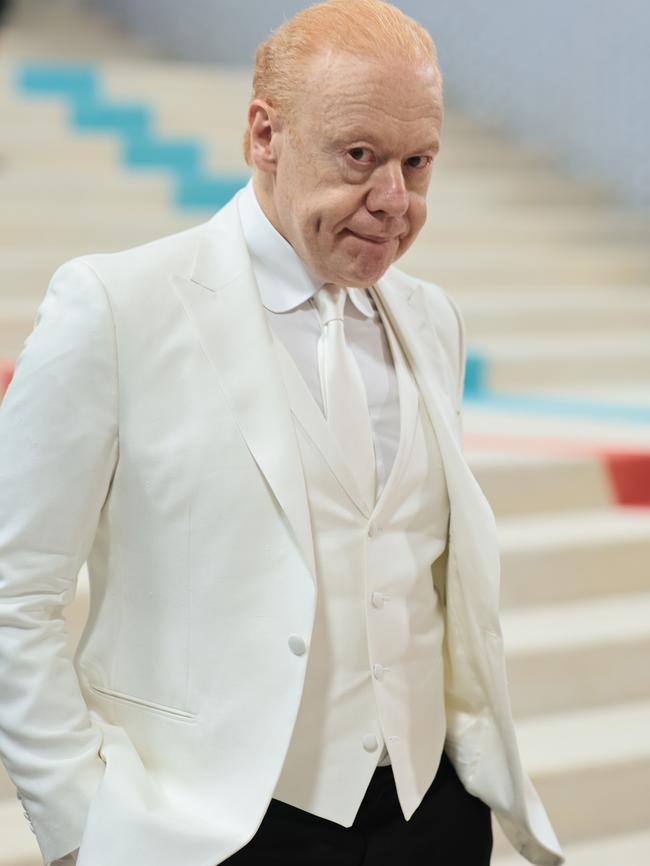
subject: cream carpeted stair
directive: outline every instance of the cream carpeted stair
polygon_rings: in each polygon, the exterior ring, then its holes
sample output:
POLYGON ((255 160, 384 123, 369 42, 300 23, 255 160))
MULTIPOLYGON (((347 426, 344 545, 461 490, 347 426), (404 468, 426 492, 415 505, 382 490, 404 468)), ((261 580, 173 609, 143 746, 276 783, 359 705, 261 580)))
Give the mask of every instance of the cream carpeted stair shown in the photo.
MULTIPOLYGON (((650 218, 615 205, 600 191, 568 179, 544 162, 450 109, 431 190, 429 222, 402 266, 448 288, 464 312, 470 348, 483 358, 487 388, 513 395, 512 405, 468 398, 465 415, 466 450, 473 469, 495 510, 501 539, 503 624, 513 702, 523 754, 567 851, 569 866, 649 866, 650 855, 650 507, 620 508, 603 455, 616 450, 650 451, 650 218), (584 414, 562 411, 563 401, 588 404, 584 414), (517 396, 540 398, 527 408, 517 396), (608 404, 612 413, 593 410, 608 404)), ((210 211, 181 211, 172 206, 173 180, 164 172, 138 172, 121 166, 119 142, 110 134, 81 134, 69 125, 66 107, 55 100, 27 98, 14 87, 15 64, 24 60, 64 58, 97 62, 110 99, 151 106, 160 135, 202 140, 209 169, 246 175, 240 149, 249 85, 248 73, 163 60, 148 46, 137 45, 77 0, 32 1, 19 5, 19 13, 0 36, 0 359, 16 357, 32 326, 36 308, 54 268, 74 255, 135 245, 208 219, 210 211)), ((0 866, 38 866, 38 852, 6 775, 0 774, 0 866)), ((67 613, 73 649, 82 630, 87 606, 87 578, 82 571, 76 600, 67 613)), ((496 833, 495 866, 524 864, 496 833)))

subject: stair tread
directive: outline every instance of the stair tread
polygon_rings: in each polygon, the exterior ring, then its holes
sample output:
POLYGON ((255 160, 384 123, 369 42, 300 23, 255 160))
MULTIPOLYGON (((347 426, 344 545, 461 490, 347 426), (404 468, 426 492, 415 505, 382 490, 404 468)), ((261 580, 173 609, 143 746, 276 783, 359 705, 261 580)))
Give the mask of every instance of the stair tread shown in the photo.
MULTIPOLYGON (((650 642, 650 592, 601 597, 551 604, 511 608, 501 612, 501 619, 507 655, 551 652, 564 652, 591 646, 601 646, 605 644, 623 644, 641 640, 650 642)), ((650 695, 650 675, 648 675, 648 689, 650 695)))
POLYGON ((629 329, 623 334, 607 335, 581 332, 539 336, 528 334, 520 336, 505 335, 493 336, 472 335, 472 346, 475 350, 489 353, 491 361, 496 361, 535 358, 557 360, 561 358, 569 359, 591 354, 601 359, 604 355, 614 354, 633 357, 637 356, 650 357, 650 341, 648 337, 647 329, 638 331, 629 329))
POLYGON ((564 774, 585 768, 632 762, 650 762, 650 700, 646 700, 520 719, 517 723, 517 733, 524 763, 528 771, 534 776, 564 774))
POLYGON ((630 539, 650 541, 650 508, 640 507, 607 507, 570 511, 561 511, 519 515, 510 515, 499 518, 498 523, 499 538, 502 549, 508 551, 526 549, 535 550, 587 544, 597 546, 630 539))

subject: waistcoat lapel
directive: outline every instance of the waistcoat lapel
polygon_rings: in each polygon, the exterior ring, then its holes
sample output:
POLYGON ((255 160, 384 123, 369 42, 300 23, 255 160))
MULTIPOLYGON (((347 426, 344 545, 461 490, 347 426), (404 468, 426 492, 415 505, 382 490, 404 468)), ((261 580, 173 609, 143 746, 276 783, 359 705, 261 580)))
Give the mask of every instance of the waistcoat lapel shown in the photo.
POLYGON ((250 451, 286 515, 315 582, 315 562, 305 485, 296 437, 284 384, 243 236, 235 199, 210 220, 200 240, 190 275, 171 275, 172 283, 196 330, 204 352, 214 367, 224 395, 250 451))

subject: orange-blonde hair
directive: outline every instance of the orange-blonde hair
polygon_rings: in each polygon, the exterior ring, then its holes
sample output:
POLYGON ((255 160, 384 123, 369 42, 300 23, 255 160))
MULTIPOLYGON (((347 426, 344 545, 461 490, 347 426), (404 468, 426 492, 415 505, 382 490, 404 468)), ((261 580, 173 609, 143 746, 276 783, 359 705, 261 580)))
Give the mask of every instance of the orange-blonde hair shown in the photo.
MULTIPOLYGON (((315 55, 328 48, 390 63, 398 59, 411 63, 428 65, 434 70, 438 83, 442 87, 442 78, 438 64, 436 48, 430 35, 423 27, 396 7, 382 0, 329 0, 306 8, 281 25, 257 47, 251 100, 262 99, 281 112, 287 121, 291 121, 293 104, 308 67, 315 55)), ((244 138, 244 156, 248 164, 252 164, 250 133, 247 128, 244 138)))

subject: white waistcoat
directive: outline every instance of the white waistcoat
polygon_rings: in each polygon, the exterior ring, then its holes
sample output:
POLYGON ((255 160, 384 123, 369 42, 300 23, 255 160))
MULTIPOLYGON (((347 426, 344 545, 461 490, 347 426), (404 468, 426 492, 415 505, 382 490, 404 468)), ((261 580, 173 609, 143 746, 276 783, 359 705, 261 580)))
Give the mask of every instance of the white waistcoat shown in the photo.
POLYGON ((393 467, 374 507, 363 501, 340 448, 293 360, 279 338, 274 337, 294 419, 306 483, 318 575, 318 600, 301 705, 285 761, 273 797, 345 826, 351 826, 385 743, 389 753, 401 807, 407 820, 416 809, 436 773, 445 740, 445 725, 442 644, 444 624, 431 576, 431 565, 446 546, 449 510, 444 474, 434 432, 387 316, 382 314, 396 367, 400 406, 400 439, 393 467))

